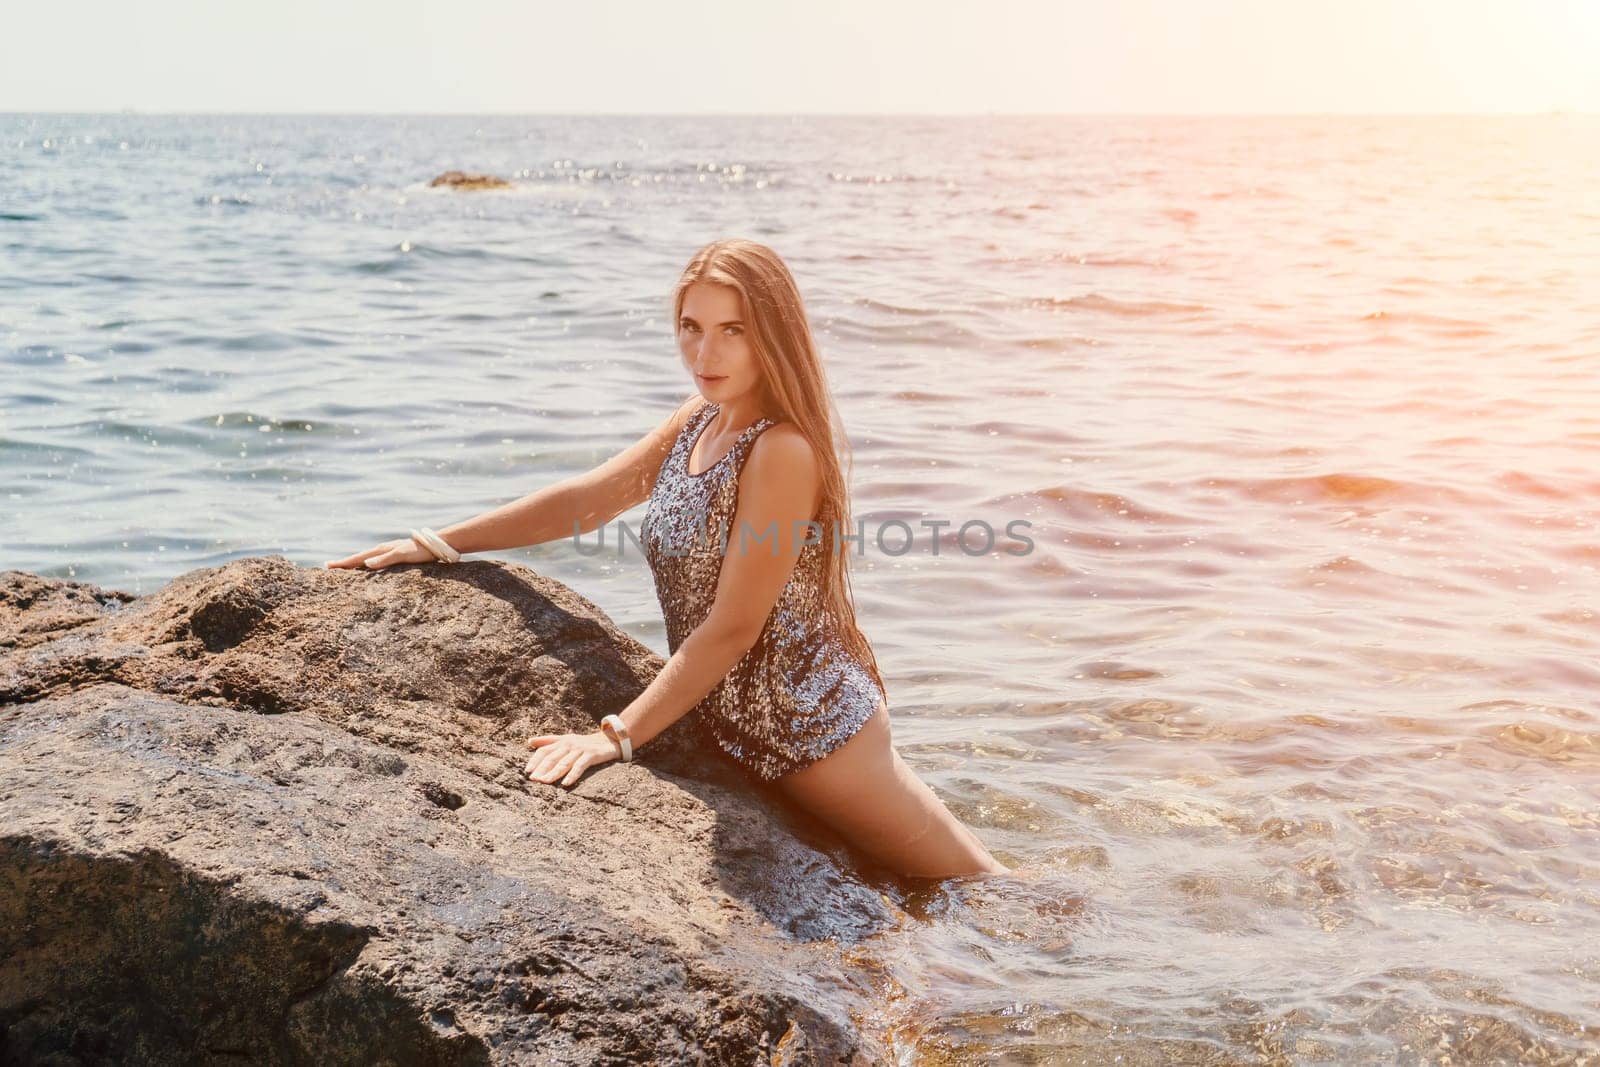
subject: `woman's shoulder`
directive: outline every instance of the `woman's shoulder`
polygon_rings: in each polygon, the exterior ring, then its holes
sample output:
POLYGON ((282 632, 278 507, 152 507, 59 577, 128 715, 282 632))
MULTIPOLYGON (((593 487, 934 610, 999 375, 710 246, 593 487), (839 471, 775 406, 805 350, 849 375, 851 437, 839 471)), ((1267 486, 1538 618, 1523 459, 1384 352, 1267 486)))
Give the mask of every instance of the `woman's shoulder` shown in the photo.
POLYGON ((803 488, 814 484, 820 467, 816 454, 809 441, 796 423, 789 421, 775 421, 758 432, 749 449, 747 468, 795 488, 803 488))
POLYGON ((774 422, 758 434, 743 464, 742 474, 749 474, 749 483, 762 486, 762 496, 770 492, 774 499, 791 502, 811 501, 803 513, 803 518, 814 518, 823 494, 823 468, 810 442, 795 422, 774 422))
POLYGON ((668 425, 673 430, 675 435, 704 416, 712 407, 711 403, 698 393, 691 395, 682 402, 669 418, 668 425))
POLYGON ((695 392, 688 395, 680 404, 677 409, 677 413, 687 420, 715 406, 699 393, 695 392))
POLYGON ((796 422, 785 420, 776 420, 769 417, 763 417, 755 438, 755 447, 759 448, 764 447, 768 450, 787 451, 795 449, 798 443, 804 443, 808 449, 810 445, 796 422))

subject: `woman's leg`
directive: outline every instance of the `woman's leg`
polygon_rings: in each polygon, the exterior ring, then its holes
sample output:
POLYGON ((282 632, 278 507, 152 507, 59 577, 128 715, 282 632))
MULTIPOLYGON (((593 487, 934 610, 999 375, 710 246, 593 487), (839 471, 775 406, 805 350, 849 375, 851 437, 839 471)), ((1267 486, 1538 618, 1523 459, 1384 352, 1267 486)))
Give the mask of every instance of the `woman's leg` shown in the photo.
POLYGON ((787 797, 829 825, 846 840, 885 867, 913 877, 944 877, 982 873, 1006 873, 1011 869, 997 862, 977 837, 953 815, 932 790, 905 764, 893 746, 888 711, 882 702, 867 723, 840 748, 799 771, 777 778, 774 783, 787 797))

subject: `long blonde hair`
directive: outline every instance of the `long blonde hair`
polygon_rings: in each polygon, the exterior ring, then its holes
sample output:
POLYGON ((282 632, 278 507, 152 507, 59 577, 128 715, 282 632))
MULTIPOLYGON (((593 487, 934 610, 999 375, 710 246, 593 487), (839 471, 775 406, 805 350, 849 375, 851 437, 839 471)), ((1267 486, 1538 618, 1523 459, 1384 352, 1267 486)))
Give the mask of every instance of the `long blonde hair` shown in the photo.
POLYGON ((825 375, 794 278, 778 254, 766 245, 743 239, 723 239, 704 246, 693 255, 675 287, 671 322, 677 331, 687 289, 699 281, 728 286, 740 295, 752 348, 762 372, 764 408, 777 421, 791 421, 807 439, 820 463, 822 496, 816 520, 821 526, 824 558, 822 582, 824 604, 839 623, 841 636, 848 648, 859 656, 879 686, 887 690, 870 644, 856 622, 849 570, 849 553, 838 545, 840 531, 852 532, 846 475, 840 464, 841 454, 850 463, 850 450, 825 375))

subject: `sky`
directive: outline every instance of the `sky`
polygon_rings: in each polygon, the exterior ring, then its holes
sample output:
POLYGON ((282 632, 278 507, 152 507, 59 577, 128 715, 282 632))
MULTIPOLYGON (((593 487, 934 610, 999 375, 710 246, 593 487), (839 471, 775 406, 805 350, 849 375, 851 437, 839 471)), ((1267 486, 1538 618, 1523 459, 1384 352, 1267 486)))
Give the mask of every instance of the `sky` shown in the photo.
POLYGON ((20 0, 6 12, 0 46, 0 111, 108 111, 258 113, 978 113, 1211 114, 1600 112, 1600 0, 1106 0, 1100 4, 1065 0, 561 0, 468 0, 467 4, 427 0, 20 0))

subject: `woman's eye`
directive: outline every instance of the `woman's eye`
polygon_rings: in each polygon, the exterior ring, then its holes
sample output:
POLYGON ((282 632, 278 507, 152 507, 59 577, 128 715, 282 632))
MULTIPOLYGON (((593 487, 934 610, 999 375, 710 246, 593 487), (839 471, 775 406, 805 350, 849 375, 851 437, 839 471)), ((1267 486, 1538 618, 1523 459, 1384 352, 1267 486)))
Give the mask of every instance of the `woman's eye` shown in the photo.
POLYGON ((726 331, 730 336, 736 336, 742 332, 742 328, 735 326, 729 326, 726 331))
POLYGON ((697 329, 697 326, 691 322, 685 321, 682 325, 683 329, 691 331, 697 329))

